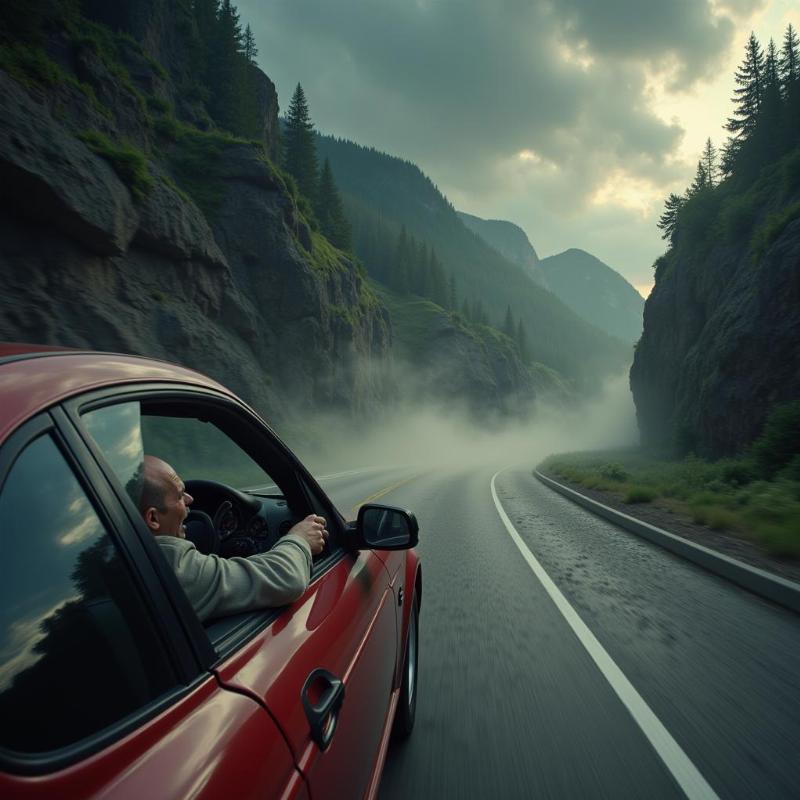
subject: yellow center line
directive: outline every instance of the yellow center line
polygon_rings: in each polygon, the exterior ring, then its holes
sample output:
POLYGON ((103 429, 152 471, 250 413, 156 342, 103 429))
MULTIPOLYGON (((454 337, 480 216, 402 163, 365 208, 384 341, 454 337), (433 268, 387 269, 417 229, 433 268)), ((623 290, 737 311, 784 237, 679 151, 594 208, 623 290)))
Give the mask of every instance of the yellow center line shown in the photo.
POLYGON ((374 501, 395 490, 418 477, 416 474, 390 485, 374 493, 356 504, 351 510, 350 514, 351 518, 356 518, 358 510, 361 506, 374 501))

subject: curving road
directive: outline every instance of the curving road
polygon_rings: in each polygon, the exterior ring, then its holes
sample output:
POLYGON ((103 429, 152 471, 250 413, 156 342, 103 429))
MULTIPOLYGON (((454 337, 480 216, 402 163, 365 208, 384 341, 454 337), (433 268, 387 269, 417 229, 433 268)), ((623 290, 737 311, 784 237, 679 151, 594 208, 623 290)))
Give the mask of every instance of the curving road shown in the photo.
POLYGON ((390 747, 381 785, 380 798, 673 798, 798 798, 800 791, 800 622, 795 614, 756 597, 590 514, 537 482, 528 468, 503 470, 496 479, 496 498, 509 523, 505 525, 489 487, 495 470, 487 468, 420 472, 410 469, 370 469, 321 478, 320 482, 345 514, 368 498, 413 509, 419 518, 424 584, 420 637, 420 682, 415 733, 407 743, 390 747))

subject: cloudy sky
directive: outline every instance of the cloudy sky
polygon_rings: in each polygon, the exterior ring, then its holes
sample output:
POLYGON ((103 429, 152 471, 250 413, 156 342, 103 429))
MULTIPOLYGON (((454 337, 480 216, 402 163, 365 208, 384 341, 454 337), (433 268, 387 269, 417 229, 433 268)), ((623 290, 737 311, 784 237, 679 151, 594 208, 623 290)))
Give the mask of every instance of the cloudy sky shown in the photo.
POLYGON ((258 44, 260 65, 276 84, 283 112, 298 81, 303 84, 317 129, 412 160, 424 170, 457 208, 487 218, 510 219, 525 230, 541 258, 577 246, 601 258, 646 294, 652 284, 652 263, 665 249, 655 224, 669 191, 683 191, 692 178, 705 139, 724 141, 722 126, 730 112, 734 70, 743 57, 745 40, 752 29, 765 46, 771 35, 779 45, 788 22, 800 28, 798 0, 437 0, 238 0, 242 22, 251 24, 258 44))

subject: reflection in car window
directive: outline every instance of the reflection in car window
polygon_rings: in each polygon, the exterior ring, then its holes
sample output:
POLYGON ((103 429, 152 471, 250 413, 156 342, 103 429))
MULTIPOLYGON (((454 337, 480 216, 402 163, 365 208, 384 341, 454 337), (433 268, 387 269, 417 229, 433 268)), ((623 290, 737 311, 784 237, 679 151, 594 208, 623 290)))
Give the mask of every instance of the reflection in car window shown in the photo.
POLYGON ((16 461, 0 493, 0 545, 4 554, 0 571, 0 746, 21 752, 41 752, 65 746, 97 732, 149 703, 176 683, 173 672, 125 568, 99 517, 52 439, 46 434, 29 445, 16 461))
POLYGON ((168 462, 183 479, 199 478, 216 481, 241 489, 266 486, 273 483, 272 478, 256 463, 225 433, 213 424, 194 417, 172 417, 149 415, 145 413, 142 418, 142 433, 146 452, 160 457, 168 462))
POLYGON ((140 405, 137 401, 108 406, 85 414, 83 419, 88 431, 100 448, 129 495, 137 505, 141 495, 143 476, 143 459, 144 453, 140 420, 140 405))

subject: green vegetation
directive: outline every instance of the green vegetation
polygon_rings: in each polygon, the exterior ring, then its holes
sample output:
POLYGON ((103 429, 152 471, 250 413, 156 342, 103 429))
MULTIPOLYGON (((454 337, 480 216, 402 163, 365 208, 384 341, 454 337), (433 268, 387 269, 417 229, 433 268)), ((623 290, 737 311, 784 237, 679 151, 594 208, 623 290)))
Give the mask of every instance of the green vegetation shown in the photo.
POLYGON ((153 178, 149 171, 147 156, 128 142, 114 143, 105 135, 95 130, 88 130, 81 133, 78 137, 96 153, 107 160, 120 178, 130 189, 135 198, 140 200, 149 192, 153 185, 153 178))
POLYGON ((692 456, 680 461, 664 460, 635 449, 605 452, 564 454, 549 457, 538 468, 584 487, 612 493, 626 503, 653 503, 715 530, 726 530, 751 538, 776 555, 800 557, 800 401, 780 406, 771 414, 762 434, 747 453, 738 458, 709 462, 692 456))
POLYGON ((313 124, 311 120, 307 101, 302 87, 298 82, 288 109, 283 136, 283 167, 294 179, 300 192, 312 201, 316 199, 320 180, 313 124))
POLYGON ((128 34, 111 31, 108 27, 83 18, 69 25, 70 39, 75 46, 87 48, 94 52, 108 70, 129 93, 136 104, 144 120, 149 122, 148 106, 145 98, 133 83, 129 72, 124 63, 124 50, 128 47, 144 57, 163 73, 163 69, 150 58, 146 56, 139 43, 128 34))
POLYGON ((160 137, 170 145, 166 153, 167 160, 173 170, 177 183, 194 201, 207 217, 213 216, 223 197, 224 187, 219 179, 218 163, 219 157, 229 146, 252 143, 224 132, 214 131, 202 131, 180 121, 170 115, 157 119, 155 128, 160 137))
POLYGON ((794 29, 788 25, 780 54, 771 40, 765 54, 753 33, 748 40, 743 61, 735 76, 734 113, 725 126, 731 135, 719 157, 710 139, 706 143, 694 180, 683 195, 670 194, 658 224, 673 249, 702 255, 707 244, 719 238, 731 243, 746 238, 755 259, 759 260, 788 224, 800 216, 800 204, 790 202, 800 179, 800 86, 800 42, 794 29))
POLYGON ((98 112, 107 117, 111 117, 111 111, 99 102, 92 86, 79 80, 74 76, 66 72, 37 45, 17 43, 0 44, 0 67, 17 80, 28 86, 37 85, 46 87, 64 85, 69 85, 79 90, 98 112))

